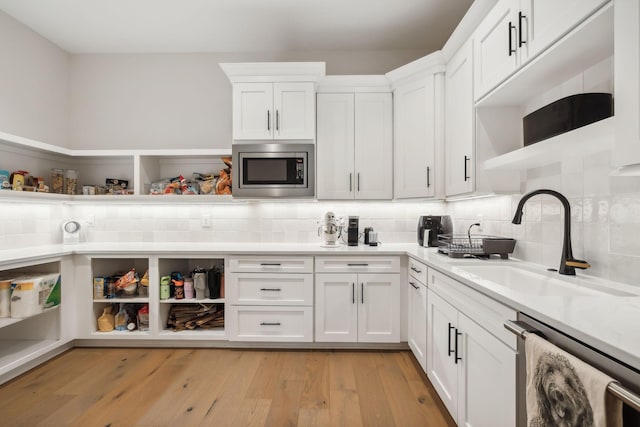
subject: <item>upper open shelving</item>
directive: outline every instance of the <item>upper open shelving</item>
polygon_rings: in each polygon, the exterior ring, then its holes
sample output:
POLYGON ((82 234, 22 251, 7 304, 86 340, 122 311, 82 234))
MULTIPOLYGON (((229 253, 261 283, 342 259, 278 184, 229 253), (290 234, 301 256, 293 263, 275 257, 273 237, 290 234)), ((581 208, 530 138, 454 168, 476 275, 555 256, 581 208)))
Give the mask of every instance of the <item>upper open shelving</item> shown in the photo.
POLYGON ((70 202, 163 203, 227 203, 232 201, 232 197, 225 195, 201 195, 181 196, 171 195, 149 196, 148 192, 151 182, 170 177, 182 175, 189 178, 193 172, 207 173, 216 172, 226 167, 220 157, 231 156, 231 149, 189 149, 75 150, 57 146, 11 134, 0 132, 0 150, 3 154, 0 169, 26 169, 32 176, 42 176, 51 188, 51 168, 78 170, 79 180, 78 190, 82 191, 82 185, 103 185, 107 177, 128 180, 133 191, 133 195, 74 195, 17 191, 0 190, 0 199, 18 200, 22 202, 36 202, 50 200, 70 202))

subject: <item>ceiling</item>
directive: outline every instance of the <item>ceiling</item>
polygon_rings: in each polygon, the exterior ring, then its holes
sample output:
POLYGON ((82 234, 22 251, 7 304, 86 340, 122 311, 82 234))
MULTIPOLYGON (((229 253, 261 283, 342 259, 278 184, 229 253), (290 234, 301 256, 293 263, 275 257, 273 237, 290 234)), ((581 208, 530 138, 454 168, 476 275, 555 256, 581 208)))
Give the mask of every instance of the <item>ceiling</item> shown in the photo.
POLYGON ((70 53, 236 52, 281 51, 337 51, 419 49, 427 53, 441 48, 473 1, 469 0, 0 0, 0 9, 70 53))

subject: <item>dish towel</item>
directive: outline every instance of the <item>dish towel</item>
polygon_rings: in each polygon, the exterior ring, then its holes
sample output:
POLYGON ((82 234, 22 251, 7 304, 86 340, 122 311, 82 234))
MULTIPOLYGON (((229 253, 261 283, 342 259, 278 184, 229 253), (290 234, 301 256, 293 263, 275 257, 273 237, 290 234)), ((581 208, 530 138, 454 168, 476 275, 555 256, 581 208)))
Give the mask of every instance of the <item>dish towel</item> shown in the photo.
POLYGON ((607 392, 607 385, 614 380, 600 371, 534 334, 528 334, 525 341, 526 365, 526 391, 527 423, 528 427, 620 427, 622 423, 622 402, 614 396, 607 392))

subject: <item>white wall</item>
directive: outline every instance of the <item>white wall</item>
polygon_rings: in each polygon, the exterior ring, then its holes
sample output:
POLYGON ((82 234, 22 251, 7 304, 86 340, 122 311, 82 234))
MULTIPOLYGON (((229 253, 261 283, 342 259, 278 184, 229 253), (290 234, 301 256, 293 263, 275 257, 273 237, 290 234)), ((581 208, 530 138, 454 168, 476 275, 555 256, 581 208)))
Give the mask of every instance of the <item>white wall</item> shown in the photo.
POLYGON ((69 56, 66 52, 15 20, 0 10, 0 131, 34 139, 61 146, 69 146, 68 134, 69 56))
POLYGON ((423 51, 408 50, 402 51, 250 53, 236 54, 229 53, 112 55, 73 55, 71 60, 70 81, 70 139, 72 148, 231 148, 231 85, 217 63, 224 62, 297 61, 323 61, 327 63, 327 74, 381 74, 424 55, 423 51))

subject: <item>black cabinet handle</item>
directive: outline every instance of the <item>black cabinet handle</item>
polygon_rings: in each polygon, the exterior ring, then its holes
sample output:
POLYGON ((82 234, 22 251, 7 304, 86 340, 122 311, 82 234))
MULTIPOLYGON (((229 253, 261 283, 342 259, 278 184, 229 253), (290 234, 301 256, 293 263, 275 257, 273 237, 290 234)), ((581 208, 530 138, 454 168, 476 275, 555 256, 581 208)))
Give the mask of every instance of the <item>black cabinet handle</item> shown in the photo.
POLYGON ((357 191, 360 192, 360 173, 357 173, 357 191))
POLYGON ((349 192, 352 192, 353 188, 352 181, 352 175, 354 174, 350 173, 349 174, 349 192))
POLYGON ((419 274, 421 273, 421 270, 416 269, 414 266, 411 266, 411 270, 419 274))
POLYGON ((281 263, 262 263, 259 265, 264 266, 281 266, 281 263))
POLYGON ((281 290, 281 288, 262 288, 259 290, 264 291, 273 291, 280 292, 281 290))
POLYGON ((282 324, 279 322, 262 322, 261 321, 260 326, 279 326, 282 324))
POLYGON ((409 283, 414 289, 418 290, 419 288, 420 287, 416 286, 414 282, 409 281, 409 283))
POLYGON ((267 130, 270 131, 271 131, 270 122, 270 110, 267 110, 267 130))
POLYGON ((464 158, 464 180, 465 182, 471 178, 468 175, 468 169, 467 165, 470 159, 471 158, 465 155, 464 158))
POLYGON ((508 26, 508 44, 509 42, 508 51, 508 55, 511 56, 516 52, 516 49, 512 47, 513 43, 512 37, 513 31, 517 29, 516 28, 512 23, 513 22, 509 21, 508 26))
POLYGON ((456 328, 450 323, 448 323, 448 356, 451 356, 455 351, 455 350, 451 348, 451 331, 456 328))
POLYGON ((279 110, 276 110, 276 131, 280 132, 279 131, 279 110))
POLYGON ((430 186, 430 168, 431 167, 427 166, 427 188, 431 187, 430 186))
POLYGON ((518 16, 518 21, 519 19, 518 26, 518 37, 519 35, 518 47, 522 47, 525 43, 526 45, 526 40, 523 40, 523 20, 526 20, 526 16, 521 12, 523 11, 519 11, 518 16))
POLYGON ((455 346, 455 356, 454 354, 455 359, 454 360, 456 364, 463 359, 462 358, 458 356, 459 342, 458 338, 463 334, 459 332, 458 331, 456 327, 455 346))
POLYGON ((364 285, 365 284, 361 283, 361 304, 364 304, 364 285))
POLYGON ((347 265, 350 267, 358 267, 356 266, 364 267, 368 266, 368 263, 348 263, 347 265))
POLYGON ((355 304, 355 283, 352 282, 352 304, 355 304))

